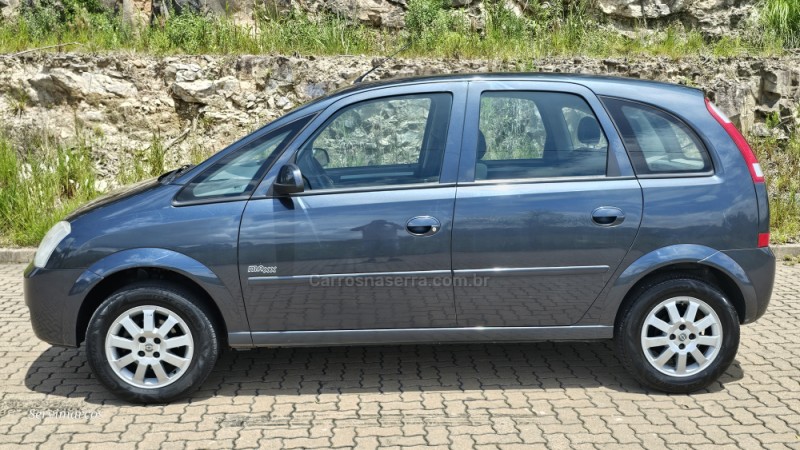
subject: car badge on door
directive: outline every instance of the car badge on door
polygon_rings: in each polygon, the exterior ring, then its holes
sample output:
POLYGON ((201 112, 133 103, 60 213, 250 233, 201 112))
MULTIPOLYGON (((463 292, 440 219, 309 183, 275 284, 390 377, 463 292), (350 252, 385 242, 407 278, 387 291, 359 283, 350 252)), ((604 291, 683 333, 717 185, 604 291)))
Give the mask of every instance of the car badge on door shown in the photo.
POLYGON ((273 274, 277 274, 277 266, 252 265, 247 267, 247 273, 273 274))

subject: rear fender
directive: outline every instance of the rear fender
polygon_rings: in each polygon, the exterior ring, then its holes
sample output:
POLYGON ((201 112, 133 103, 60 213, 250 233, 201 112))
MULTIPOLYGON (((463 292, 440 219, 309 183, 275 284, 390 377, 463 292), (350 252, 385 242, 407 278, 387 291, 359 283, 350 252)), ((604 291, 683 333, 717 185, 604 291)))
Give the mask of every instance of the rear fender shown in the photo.
POLYGON ((758 309, 757 304, 756 292, 753 284, 742 267, 729 256, 722 252, 706 246, 691 244, 681 244, 661 248, 648 253, 636 259, 628 265, 622 264, 615 275, 614 282, 609 284, 579 323, 582 325, 591 324, 614 325, 617 313, 628 292, 641 280, 650 274, 658 270, 672 265, 690 263, 717 269, 729 277, 740 291, 745 304, 746 315, 745 320, 758 309))

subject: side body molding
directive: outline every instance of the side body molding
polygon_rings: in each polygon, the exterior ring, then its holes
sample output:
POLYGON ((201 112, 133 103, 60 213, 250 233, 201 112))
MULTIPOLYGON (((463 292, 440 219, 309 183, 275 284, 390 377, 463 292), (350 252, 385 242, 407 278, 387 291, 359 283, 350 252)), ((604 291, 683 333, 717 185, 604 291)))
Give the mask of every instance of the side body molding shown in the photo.
MULTIPOLYGON (((231 286, 227 285, 210 269, 200 262, 188 256, 171 250, 159 248, 136 248, 117 252, 95 262, 78 277, 69 294, 82 299, 103 279, 124 270, 136 268, 155 268, 167 270, 180 274, 192 280, 207 292, 221 313, 228 333, 229 344, 233 346, 251 346, 252 342, 243 302, 241 296, 241 289, 239 285, 231 286)), ((76 318, 63 318, 68 323, 74 324, 76 318)))
POLYGON ((691 244, 680 244, 660 248, 638 257, 629 254, 629 258, 634 260, 628 264, 624 261, 612 279, 616 280, 607 286, 594 304, 579 323, 580 325, 593 324, 613 325, 619 308, 625 297, 635 284, 649 274, 659 269, 670 265, 684 263, 692 263, 704 265, 721 271, 733 280, 742 294, 748 315, 757 310, 757 298, 755 288, 743 269, 734 259, 722 252, 706 246, 691 244))

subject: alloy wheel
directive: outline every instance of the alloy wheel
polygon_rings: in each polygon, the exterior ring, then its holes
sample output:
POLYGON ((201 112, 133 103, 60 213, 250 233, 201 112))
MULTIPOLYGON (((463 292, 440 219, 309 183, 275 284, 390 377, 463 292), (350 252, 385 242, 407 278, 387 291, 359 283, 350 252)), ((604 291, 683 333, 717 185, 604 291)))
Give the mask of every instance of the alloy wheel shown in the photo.
POLYGON ((172 311, 164 307, 149 305, 143 305, 127 310, 112 322, 105 339, 105 350, 108 363, 116 375, 125 382, 135 387, 152 389, 164 387, 174 382, 186 373, 191 362, 194 351, 194 341, 188 325, 182 318, 172 311))
POLYGON ((681 296, 667 299, 655 306, 646 316, 641 333, 641 346, 647 360, 655 369, 664 374, 675 377, 688 377, 702 371, 710 365, 720 352, 723 332, 719 316, 705 301, 689 296, 681 296))

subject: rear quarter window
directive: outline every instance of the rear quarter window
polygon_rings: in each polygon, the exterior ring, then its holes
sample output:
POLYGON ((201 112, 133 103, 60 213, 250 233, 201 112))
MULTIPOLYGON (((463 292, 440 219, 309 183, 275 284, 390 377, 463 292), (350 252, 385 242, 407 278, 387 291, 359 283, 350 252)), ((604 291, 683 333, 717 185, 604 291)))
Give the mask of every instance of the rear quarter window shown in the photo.
POLYGON ((637 175, 703 174, 712 172, 713 167, 707 150, 695 132, 680 119, 667 112, 654 107, 636 102, 614 98, 602 98, 616 124, 632 162, 637 175))

